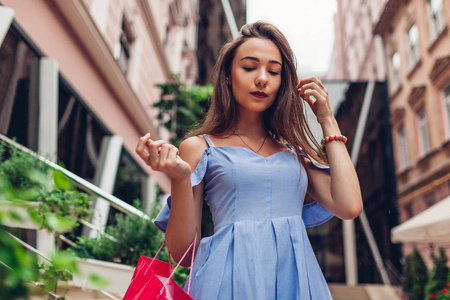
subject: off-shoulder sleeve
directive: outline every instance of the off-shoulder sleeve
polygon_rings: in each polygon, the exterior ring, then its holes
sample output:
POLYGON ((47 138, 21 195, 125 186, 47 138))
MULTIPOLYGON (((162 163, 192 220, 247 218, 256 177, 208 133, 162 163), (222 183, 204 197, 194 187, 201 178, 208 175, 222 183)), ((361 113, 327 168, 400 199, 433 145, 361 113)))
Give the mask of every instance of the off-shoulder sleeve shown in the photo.
POLYGON ((304 205, 303 208, 302 217, 306 227, 314 227, 322 224, 331 219, 334 215, 323 207, 317 202, 315 201, 304 205))
MULTIPOLYGON (((331 219, 334 215, 317 202, 314 201, 303 206, 302 216, 306 227, 314 227, 322 224, 331 219)), ((309 160, 310 160, 313 165, 317 168, 322 170, 330 174, 330 170, 329 166, 323 165, 312 159, 303 151, 303 156, 309 160)))
MULTIPOLYGON (((208 159, 210 152, 210 148, 206 148, 203 154, 193 173, 190 175, 191 183, 192 187, 196 186, 201 183, 205 175, 207 167, 208 159)), ((169 218, 171 205, 171 196, 169 196, 166 203, 153 221, 156 227, 162 231, 162 232, 166 232, 166 230, 169 218)))

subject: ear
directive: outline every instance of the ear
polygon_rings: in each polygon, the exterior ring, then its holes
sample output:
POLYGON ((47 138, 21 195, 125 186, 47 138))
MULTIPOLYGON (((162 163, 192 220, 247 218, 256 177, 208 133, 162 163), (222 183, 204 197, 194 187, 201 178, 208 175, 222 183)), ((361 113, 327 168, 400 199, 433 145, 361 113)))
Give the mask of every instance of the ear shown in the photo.
POLYGON ((231 85, 231 81, 230 76, 229 74, 227 77, 226 75, 226 79, 227 85, 231 85))

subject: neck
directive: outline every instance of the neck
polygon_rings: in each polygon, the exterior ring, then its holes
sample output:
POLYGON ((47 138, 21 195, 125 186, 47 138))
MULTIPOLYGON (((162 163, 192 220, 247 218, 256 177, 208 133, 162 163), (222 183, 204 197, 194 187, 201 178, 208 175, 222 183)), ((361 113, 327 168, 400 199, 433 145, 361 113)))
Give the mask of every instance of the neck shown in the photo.
POLYGON ((244 117, 238 116, 237 121, 234 132, 241 135, 245 135, 252 138, 259 138, 267 136, 267 131, 263 124, 262 115, 264 114, 260 113, 255 113, 253 114, 246 114, 244 117))

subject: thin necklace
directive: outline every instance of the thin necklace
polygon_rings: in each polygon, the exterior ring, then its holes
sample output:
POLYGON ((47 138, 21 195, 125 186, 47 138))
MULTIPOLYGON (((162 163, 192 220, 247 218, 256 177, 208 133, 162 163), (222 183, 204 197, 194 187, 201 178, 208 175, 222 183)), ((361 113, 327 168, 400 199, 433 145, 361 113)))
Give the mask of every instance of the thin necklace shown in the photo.
POLYGON ((240 135, 241 134, 234 133, 234 135, 238 136, 243 143, 252 151, 257 154, 262 148, 265 143, 266 140, 268 136, 268 133, 266 133, 266 135, 261 145, 257 151, 253 150, 253 148, 248 145, 242 138, 240 135))

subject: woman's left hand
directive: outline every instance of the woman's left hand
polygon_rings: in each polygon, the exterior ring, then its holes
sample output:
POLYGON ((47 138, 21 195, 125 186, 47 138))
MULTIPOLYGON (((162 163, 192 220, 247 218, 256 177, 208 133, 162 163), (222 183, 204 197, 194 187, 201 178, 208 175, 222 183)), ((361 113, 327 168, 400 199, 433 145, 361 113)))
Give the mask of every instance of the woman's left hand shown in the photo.
POLYGON ((308 77, 306 78, 302 78, 298 84, 297 89, 302 99, 308 103, 316 117, 319 124, 323 124, 327 120, 334 117, 329 100, 328 92, 321 81, 316 77, 308 77))

